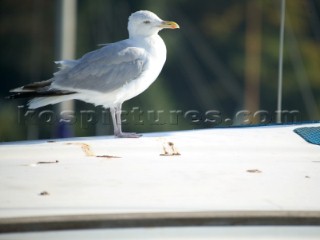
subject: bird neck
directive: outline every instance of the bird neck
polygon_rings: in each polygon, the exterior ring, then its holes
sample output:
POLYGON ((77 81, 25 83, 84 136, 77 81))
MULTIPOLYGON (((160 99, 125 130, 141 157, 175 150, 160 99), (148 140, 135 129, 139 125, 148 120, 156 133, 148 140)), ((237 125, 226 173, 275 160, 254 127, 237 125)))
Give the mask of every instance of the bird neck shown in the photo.
POLYGON ((129 39, 130 39, 136 42, 136 43, 140 43, 144 45, 153 46, 157 44, 155 43, 162 42, 163 42, 162 38, 157 34, 152 34, 154 35, 144 36, 138 35, 132 36, 131 35, 129 39))

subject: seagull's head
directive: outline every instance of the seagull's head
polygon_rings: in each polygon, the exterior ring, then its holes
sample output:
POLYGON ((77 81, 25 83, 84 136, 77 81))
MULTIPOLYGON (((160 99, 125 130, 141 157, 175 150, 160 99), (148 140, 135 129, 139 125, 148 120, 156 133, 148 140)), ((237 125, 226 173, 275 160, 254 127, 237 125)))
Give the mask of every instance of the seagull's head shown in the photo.
POLYGON ((129 35, 130 37, 137 36, 141 36, 145 37, 150 36, 156 34, 161 30, 165 28, 174 29, 180 28, 178 27, 180 26, 176 23, 171 21, 165 21, 161 19, 155 14, 149 11, 143 10, 141 10, 134 13, 129 17, 128 26, 129 35))

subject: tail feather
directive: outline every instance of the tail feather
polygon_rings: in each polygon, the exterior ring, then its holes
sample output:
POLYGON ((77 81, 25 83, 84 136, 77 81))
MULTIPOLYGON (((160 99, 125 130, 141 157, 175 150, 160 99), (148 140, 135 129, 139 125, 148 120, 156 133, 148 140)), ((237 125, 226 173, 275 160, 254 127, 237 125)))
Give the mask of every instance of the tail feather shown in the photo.
POLYGON ((28 103, 28 106, 30 109, 34 109, 42 107, 47 105, 51 105, 59 103, 64 101, 71 100, 74 98, 70 95, 62 95, 64 96, 59 96, 53 97, 55 96, 45 97, 39 97, 31 99, 28 103))

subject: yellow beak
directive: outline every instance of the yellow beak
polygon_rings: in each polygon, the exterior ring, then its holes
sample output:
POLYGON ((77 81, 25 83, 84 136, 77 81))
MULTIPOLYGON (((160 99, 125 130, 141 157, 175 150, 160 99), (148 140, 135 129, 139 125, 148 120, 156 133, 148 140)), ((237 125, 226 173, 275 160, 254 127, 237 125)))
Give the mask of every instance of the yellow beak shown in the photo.
POLYGON ((180 28, 178 24, 176 22, 170 21, 163 21, 160 25, 161 29, 162 28, 177 29, 180 28))

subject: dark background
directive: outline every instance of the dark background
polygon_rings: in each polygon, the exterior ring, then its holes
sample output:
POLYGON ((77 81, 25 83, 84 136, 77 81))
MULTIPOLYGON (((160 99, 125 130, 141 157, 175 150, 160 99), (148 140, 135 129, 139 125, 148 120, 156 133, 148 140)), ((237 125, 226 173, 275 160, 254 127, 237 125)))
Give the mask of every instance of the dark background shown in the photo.
MULTIPOLYGON (((77 31, 76 58, 81 57, 85 53, 98 48, 98 44, 112 42, 127 38, 127 19, 132 12, 142 9, 153 11, 162 19, 175 21, 180 24, 181 30, 165 30, 159 33, 166 43, 168 52, 166 63, 158 79, 147 91, 124 104, 125 115, 124 130, 142 132, 196 129, 223 126, 263 123, 274 123, 277 106, 277 92, 280 18, 280 0, 200 0, 196 1, 178 0, 164 0, 160 1, 148 0, 133 1, 117 0, 79 0, 77 6, 77 31)), ((49 79, 58 68, 55 64, 57 43, 57 2, 52 0, 0 0, 1 10, 1 45, 0 134, 0 141, 7 141, 56 137, 58 126, 65 117, 58 112, 55 106, 44 107, 33 113, 28 111, 24 106, 28 100, 4 100, 10 89, 32 82, 49 79)), ((283 120, 289 122, 319 120, 320 92, 320 6, 319 0, 288 0, 286 7, 286 23, 284 48, 283 97, 283 109, 296 113, 296 119, 289 118, 283 120)), ((74 136, 86 136, 112 134, 108 113, 101 108, 77 101, 71 123, 67 124, 72 129, 74 136)))

